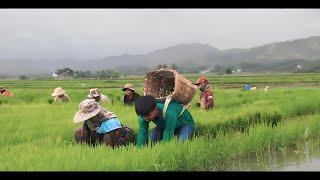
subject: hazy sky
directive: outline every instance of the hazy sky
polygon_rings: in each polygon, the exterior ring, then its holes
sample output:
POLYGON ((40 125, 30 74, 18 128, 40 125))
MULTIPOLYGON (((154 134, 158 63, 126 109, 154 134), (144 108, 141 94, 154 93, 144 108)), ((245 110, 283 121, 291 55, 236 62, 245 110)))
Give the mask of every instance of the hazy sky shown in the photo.
POLYGON ((222 50, 233 48, 248 48, 274 42, 290 40, 320 35, 320 9, 0 9, 0 58, 82 58, 100 58, 112 55, 120 55, 125 53, 134 54, 143 54, 155 50, 182 43, 201 43, 208 44, 222 50))

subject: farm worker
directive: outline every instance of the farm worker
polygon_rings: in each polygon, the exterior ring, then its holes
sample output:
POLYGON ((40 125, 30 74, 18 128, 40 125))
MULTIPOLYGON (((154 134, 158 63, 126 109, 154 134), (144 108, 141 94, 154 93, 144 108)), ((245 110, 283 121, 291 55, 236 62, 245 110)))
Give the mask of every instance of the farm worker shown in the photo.
POLYGON ((125 105, 131 105, 129 106, 133 105, 134 101, 136 101, 140 96, 140 95, 136 93, 134 88, 133 85, 128 83, 127 85, 126 83, 122 89, 122 91, 125 91, 125 94, 122 99, 123 99, 124 106, 125 105))
POLYGON ((66 102, 66 103, 70 102, 70 98, 69 97, 61 87, 56 87, 58 88, 55 88, 53 93, 52 94, 53 97, 55 97, 54 102, 66 102))
POLYGON ((269 86, 266 86, 264 89, 265 92, 267 92, 269 88, 269 86))
POLYGON ((0 87, 0 94, 4 96, 9 96, 7 97, 12 96, 15 95, 11 92, 2 87, 0 87))
POLYGON ((249 85, 245 85, 243 89, 244 90, 249 90, 253 87, 249 85))
POLYGON ((99 90, 96 88, 92 89, 91 88, 87 97, 89 99, 95 99, 95 101, 97 101, 99 103, 104 103, 102 102, 111 103, 110 99, 105 95, 101 94, 99 90))
POLYGON ((74 114, 73 122, 76 123, 84 122, 82 127, 75 130, 75 134, 74 135, 77 143, 86 143, 94 146, 98 143, 103 143, 109 146, 113 147, 122 145, 126 145, 130 143, 135 143, 135 136, 133 130, 127 127, 122 125, 120 121, 114 113, 110 111, 107 111, 101 108, 100 104, 93 99, 84 99, 79 105, 79 110, 74 114))
POLYGON ((188 139, 191 139, 194 131, 194 121, 190 113, 187 109, 184 109, 182 105, 176 101, 172 100, 168 105, 166 110, 165 106, 165 102, 158 100, 158 101, 152 96, 146 95, 148 96, 141 96, 135 103, 135 111, 138 116, 139 130, 136 145, 139 147, 146 144, 149 140, 153 143, 160 141, 166 142, 171 140, 174 138, 174 134, 178 136, 178 141, 184 141, 188 139), (149 125, 150 121, 157 125, 152 129, 148 136, 149 125))
POLYGON ((209 85, 208 84, 208 80, 204 77, 200 77, 195 84, 196 85, 198 86, 201 92, 200 96, 200 100, 199 101, 197 104, 197 106, 200 106, 200 108, 208 110, 212 109, 214 106, 214 96, 212 91, 209 85))

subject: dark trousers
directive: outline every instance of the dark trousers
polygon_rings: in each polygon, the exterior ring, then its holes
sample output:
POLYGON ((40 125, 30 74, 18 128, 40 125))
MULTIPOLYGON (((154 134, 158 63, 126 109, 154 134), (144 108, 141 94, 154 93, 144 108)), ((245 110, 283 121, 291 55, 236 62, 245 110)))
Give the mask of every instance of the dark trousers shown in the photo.
POLYGON ((118 146, 127 145, 130 143, 135 143, 136 139, 133 130, 127 127, 128 126, 123 126, 122 128, 116 129, 107 133, 103 134, 100 134, 94 131, 90 130, 88 126, 84 123, 83 127, 76 129, 75 134, 74 133, 75 137, 77 143, 85 143, 90 145, 95 146, 98 144, 103 143, 109 146, 113 147, 118 146))

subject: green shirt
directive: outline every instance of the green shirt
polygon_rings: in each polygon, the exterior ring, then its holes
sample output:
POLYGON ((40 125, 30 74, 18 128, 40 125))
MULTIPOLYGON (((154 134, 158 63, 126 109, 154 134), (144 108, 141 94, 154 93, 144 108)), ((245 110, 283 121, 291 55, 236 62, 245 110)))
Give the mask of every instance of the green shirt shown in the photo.
MULTIPOLYGON (((172 140, 174 136, 174 130, 188 124, 190 124, 194 125, 194 121, 189 111, 185 110, 180 117, 178 117, 184 107, 181 104, 177 102, 172 100, 169 104, 166 113, 166 118, 164 119, 162 115, 164 106, 164 102, 160 101, 157 102, 156 105, 159 110, 159 114, 160 113, 158 118, 152 121, 154 123, 162 129, 164 129, 163 135, 163 139, 162 139, 164 142, 172 140)), ((138 115, 139 126, 139 130, 137 140, 137 146, 140 146, 146 144, 148 137, 149 122, 145 121, 142 116, 138 115)))

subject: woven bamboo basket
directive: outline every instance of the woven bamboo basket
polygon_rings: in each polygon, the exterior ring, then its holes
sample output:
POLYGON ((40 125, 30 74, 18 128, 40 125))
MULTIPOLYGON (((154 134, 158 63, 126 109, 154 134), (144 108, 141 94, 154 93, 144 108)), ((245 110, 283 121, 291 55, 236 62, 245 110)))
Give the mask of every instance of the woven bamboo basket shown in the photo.
POLYGON ((171 96, 174 100, 178 101, 183 104, 187 104, 191 101, 195 94, 196 89, 195 85, 193 85, 191 81, 188 80, 181 75, 176 71, 171 69, 157 69, 159 70, 154 70, 149 72, 146 74, 144 90, 144 95, 150 95, 156 98, 157 99, 165 99, 167 96, 171 96))

